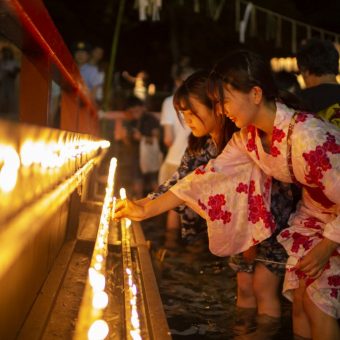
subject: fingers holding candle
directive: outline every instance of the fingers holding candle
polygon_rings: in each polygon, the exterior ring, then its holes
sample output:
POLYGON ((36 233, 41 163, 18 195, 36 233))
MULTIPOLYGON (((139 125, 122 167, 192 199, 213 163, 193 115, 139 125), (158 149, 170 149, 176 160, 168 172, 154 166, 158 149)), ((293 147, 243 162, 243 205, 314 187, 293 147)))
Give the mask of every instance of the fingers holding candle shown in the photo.
POLYGON ((115 219, 128 218, 135 221, 140 221, 144 219, 145 217, 144 210, 143 206, 141 206, 132 201, 126 199, 124 200, 119 200, 116 205, 115 210, 114 217, 115 219))

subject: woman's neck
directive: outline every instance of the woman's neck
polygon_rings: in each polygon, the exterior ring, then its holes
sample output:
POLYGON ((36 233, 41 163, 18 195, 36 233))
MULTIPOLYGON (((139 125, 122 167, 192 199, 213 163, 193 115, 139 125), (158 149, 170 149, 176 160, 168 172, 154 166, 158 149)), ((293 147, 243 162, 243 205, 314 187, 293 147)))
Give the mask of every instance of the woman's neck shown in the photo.
POLYGON ((209 134, 213 141, 215 145, 219 145, 220 137, 220 135, 216 132, 212 132, 209 134))
POLYGON ((267 103, 262 103, 255 120, 252 124, 267 135, 271 136, 274 124, 276 113, 276 106, 275 102, 271 102, 267 103))

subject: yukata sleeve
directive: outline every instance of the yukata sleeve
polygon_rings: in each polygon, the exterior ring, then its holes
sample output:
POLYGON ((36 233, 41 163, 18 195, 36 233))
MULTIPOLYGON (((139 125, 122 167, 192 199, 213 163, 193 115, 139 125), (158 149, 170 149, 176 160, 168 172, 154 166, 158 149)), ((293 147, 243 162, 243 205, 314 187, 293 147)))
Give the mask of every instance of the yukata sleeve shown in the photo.
POLYGON ((207 221, 210 251, 219 256, 227 256, 241 252, 269 237, 272 233, 275 225, 270 212, 270 200, 271 178, 265 175, 246 153, 239 137, 234 136, 220 155, 205 166, 199 167, 193 172, 181 180, 174 186, 170 190, 207 221))
POLYGON ((319 184, 325 195, 329 201, 334 203, 336 211, 336 217, 330 222, 325 225, 323 236, 339 244, 340 246, 340 134, 338 129, 334 134, 328 132, 326 141, 320 146, 316 147, 316 153, 321 149, 325 150, 320 159, 320 162, 315 163, 313 167, 311 168, 314 172, 319 170, 317 178, 319 178, 319 184), (325 172, 322 171, 324 168, 325 172))
POLYGON ((340 155, 340 130, 333 125, 316 121, 311 128, 297 129, 297 135, 295 139, 297 142, 297 155, 298 161, 296 162, 297 170, 297 179, 312 189, 306 189, 312 198, 324 207, 326 213, 332 210, 336 216, 331 222, 326 223, 323 234, 323 236, 335 242, 340 244, 340 155), (299 140, 304 141, 299 144, 299 140), (316 195, 315 193, 315 187, 317 190, 316 195))

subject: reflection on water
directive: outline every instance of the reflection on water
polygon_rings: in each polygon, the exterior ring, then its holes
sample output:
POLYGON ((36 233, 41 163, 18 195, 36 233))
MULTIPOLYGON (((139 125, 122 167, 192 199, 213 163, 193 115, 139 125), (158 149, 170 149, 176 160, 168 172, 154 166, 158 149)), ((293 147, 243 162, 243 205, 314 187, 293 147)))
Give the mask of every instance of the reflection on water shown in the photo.
POLYGON ((193 245, 187 246, 178 243, 176 232, 168 232, 165 236, 162 217, 142 222, 145 237, 152 242, 152 249, 154 266, 165 311, 173 339, 223 339, 246 340, 288 340, 293 338, 291 332, 291 306, 289 302, 283 299, 283 317, 279 320, 264 316, 259 317, 254 310, 237 308, 235 304, 236 294, 236 278, 234 273, 227 264, 227 259, 214 256, 209 252, 206 241, 200 240, 193 245))

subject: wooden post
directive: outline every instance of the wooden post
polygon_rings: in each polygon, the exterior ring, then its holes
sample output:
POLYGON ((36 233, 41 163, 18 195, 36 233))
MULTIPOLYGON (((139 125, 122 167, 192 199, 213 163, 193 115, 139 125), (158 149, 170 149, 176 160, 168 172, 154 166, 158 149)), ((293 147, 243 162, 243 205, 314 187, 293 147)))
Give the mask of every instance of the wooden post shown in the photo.
POLYGON ((37 125, 44 126, 48 126, 48 116, 50 99, 51 81, 48 60, 45 55, 41 54, 34 56, 28 56, 23 53, 22 60, 20 78, 20 97, 19 101, 20 113, 20 121, 37 125))

